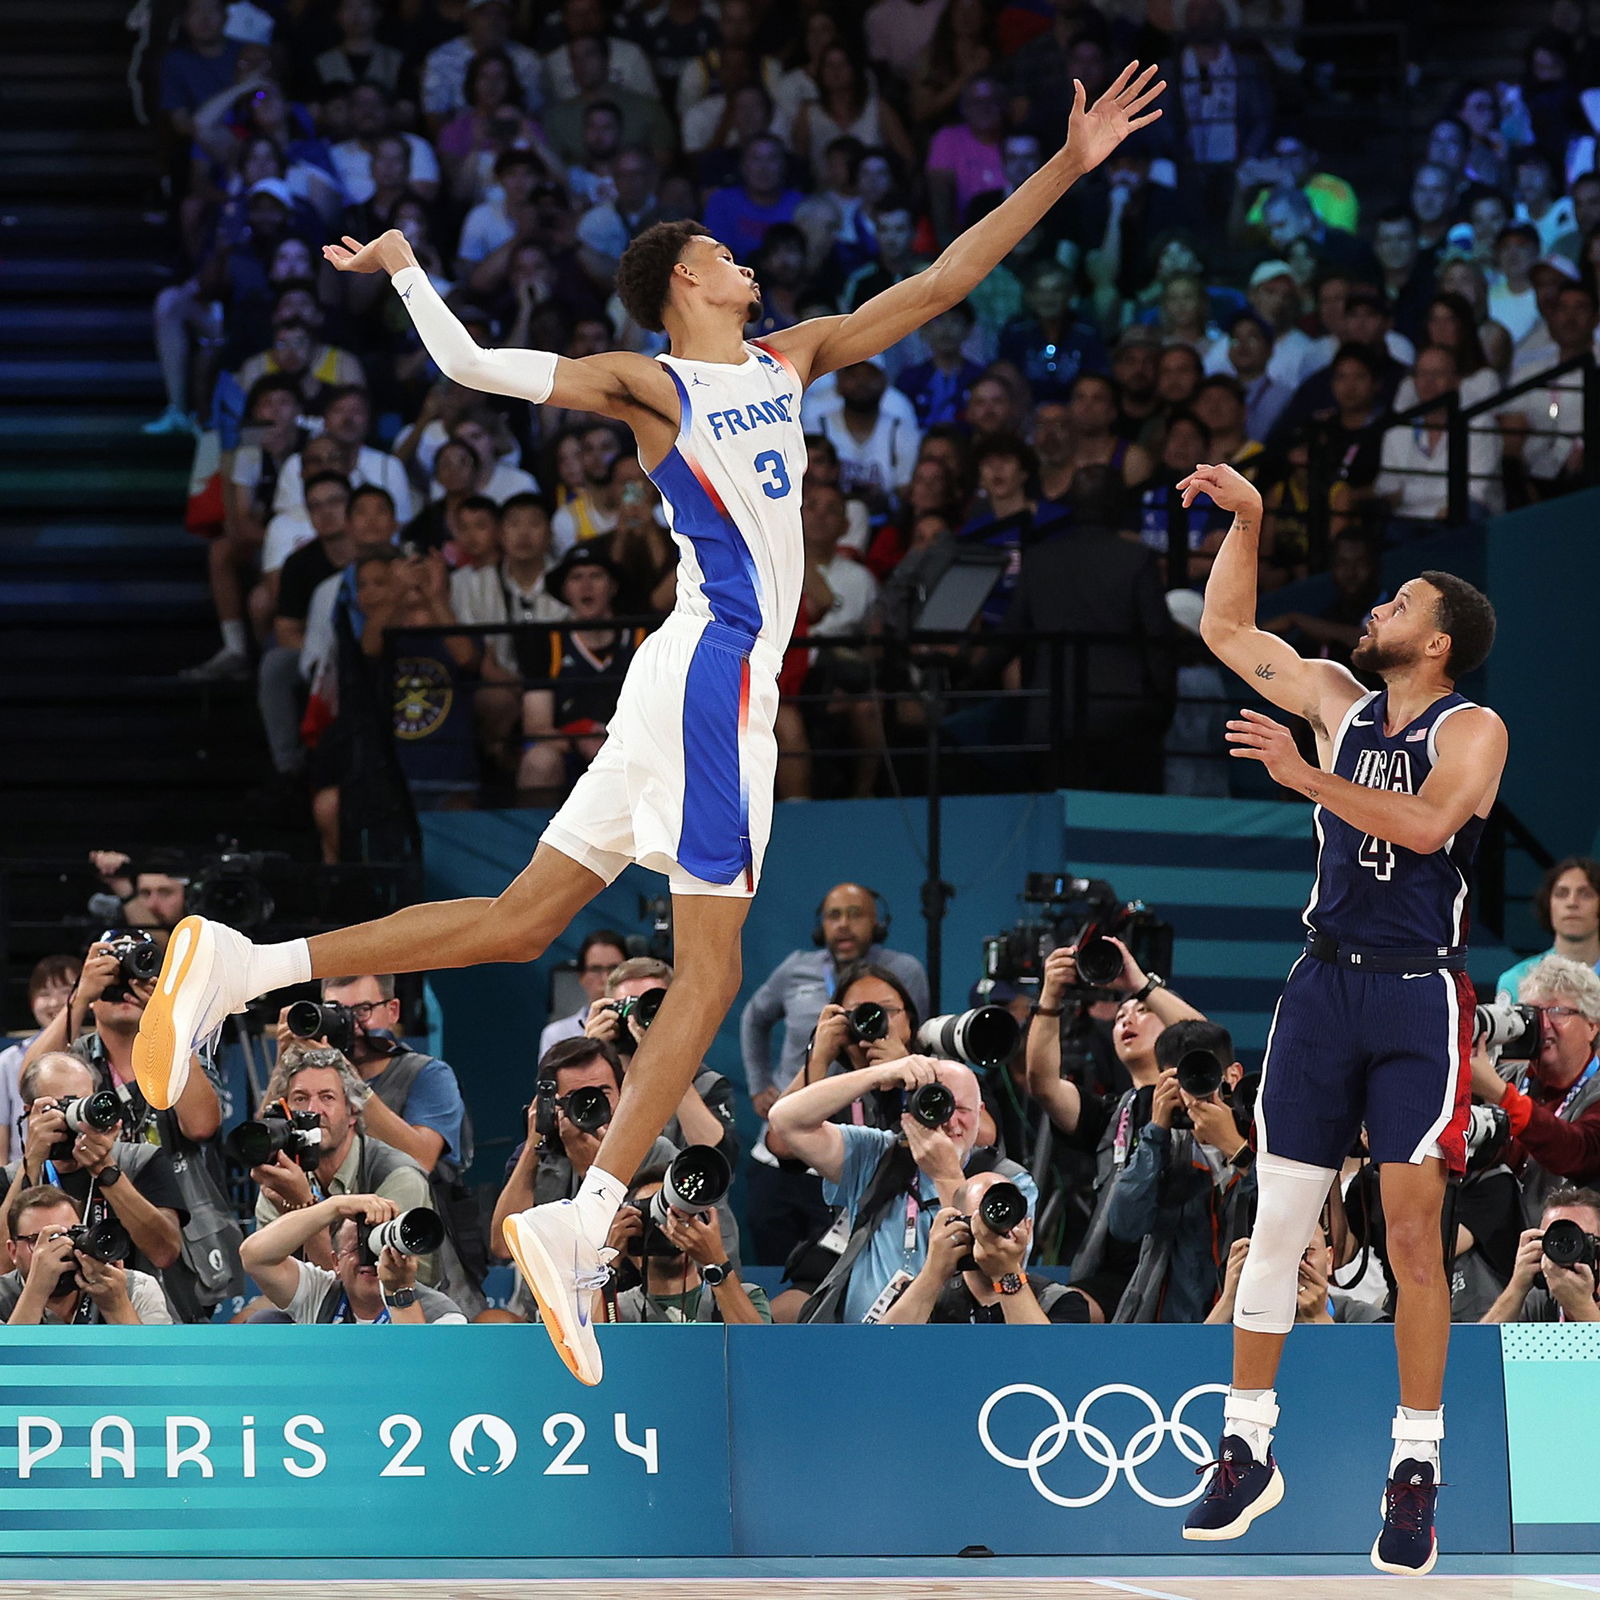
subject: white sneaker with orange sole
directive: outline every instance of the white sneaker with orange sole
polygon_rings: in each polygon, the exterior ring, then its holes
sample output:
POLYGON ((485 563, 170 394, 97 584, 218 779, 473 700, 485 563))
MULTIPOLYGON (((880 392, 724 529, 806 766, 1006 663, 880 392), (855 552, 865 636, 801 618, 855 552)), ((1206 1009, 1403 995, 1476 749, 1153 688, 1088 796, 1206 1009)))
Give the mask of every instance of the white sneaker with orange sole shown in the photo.
POLYGON ((155 1109, 168 1109, 176 1103, 187 1081, 192 1053, 219 1029, 229 1015, 244 1009, 251 997, 246 992, 250 941, 229 927, 194 915, 183 918, 172 931, 154 993, 143 1014, 134 1048, 135 1077, 146 1100, 155 1109))
POLYGON ((603 1375, 602 1360, 592 1318, 592 1295, 608 1281, 609 1273, 601 1252, 581 1230, 577 1206, 570 1199, 531 1208, 506 1219, 502 1237, 540 1308, 542 1319, 561 1358, 580 1383, 598 1385, 603 1375))

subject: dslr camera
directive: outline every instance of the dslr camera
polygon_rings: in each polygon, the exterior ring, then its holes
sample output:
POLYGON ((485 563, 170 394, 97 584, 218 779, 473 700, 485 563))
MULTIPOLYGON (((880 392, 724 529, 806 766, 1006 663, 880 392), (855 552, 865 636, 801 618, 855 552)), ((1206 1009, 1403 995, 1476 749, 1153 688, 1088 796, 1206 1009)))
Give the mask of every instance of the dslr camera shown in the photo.
MULTIPOLYGON (((62 1230, 76 1252, 103 1263, 124 1262, 133 1254, 131 1239, 122 1224, 114 1218, 108 1218, 98 1223, 90 1225, 78 1224, 62 1230)), ((67 1267, 58 1279, 52 1291, 51 1298, 74 1291, 78 1288, 76 1267, 67 1267)))
POLYGON ((224 1144, 230 1155, 247 1168, 271 1163, 281 1149, 305 1171, 314 1170, 323 1153, 323 1132, 318 1114, 311 1110, 293 1111, 281 1099, 264 1107, 259 1120, 243 1122, 228 1135, 224 1144))
POLYGON ((350 1008, 337 1002, 302 1000, 289 1005, 285 1017, 285 1025, 292 1036, 305 1040, 324 1039, 329 1046, 349 1058, 355 1049, 356 1029, 354 1014, 350 1008))
POLYGON ((889 1035, 889 1013, 883 1006, 873 1002, 863 1002, 847 1010, 845 1017, 846 1032, 849 1042, 858 1045, 881 1041, 889 1035))
POLYGON ((548 1145, 559 1137, 558 1112, 563 1112, 571 1123, 582 1132, 597 1136, 609 1123, 612 1116, 611 1104, 603 1089, 594 1085, 580 1087, 563 1096, 559 1096, 554 1079, 539 1079, 536 1089, 536 1129, 542 1141, 548 1145))
POLYGON ((1592 1273, 1600 1274, 1600 1238, 1584 1230, 1577 1222, 1564 1218, 1557 1218, 1544 1229, 1542 1244, 1544 1254, 1552 1262, 1563 1267, 1587 1266, 1592 1273))
POLYGON ((67 1127, 68 1136, 51 1149, 51 1159, 58 1162, 71 1159, 75 1137, 85 1131, 108 1132, 122 1124, 122 1106, 116 1094, 108 1089, 85 1096, 64 1098, 58 1105, 67 1127))
POLYGON ((628 1253, 634 1257, 676 1257, 680 1252, 663 1230, 672 1213, 707 1219, 712 1209, 722 1201, 732 1183, 732 1168, 716 1146, 697 1145, 686 1148, 670 1163, 660 1188, 644 1207, 644 1228, 628 1242, 628 1253))
POLYGON ((445 1236, 445 1227, 438 1213, 429 1207, 414 1207, 383 1223, 358 1230, 359 1251, 362 1265, 375 1265, 383 1249, 388 1246, 408 1257, 428 1256, 440 1248, 445 1236))
POLYGON ((641 1032, 646 1031, 655 1020, 667 992, 663 986, 612 1002, 620 1025, 612 1044, 620 1055, 631 1055, 636 1051, 637 1044, 629 1024, 634 1022, 641 1032))
POLYGON ((977 1071, 999 1069, 1011 1059, 1020 1041, 1022 1030, 1010 1011, 1000 1005, 986 1005, 962 1013, 933 1017, 921 1025, 916 1036, 917 1045, 923 1052, 945 1059, 959 1060, 977 1071))
MULTIPOLYGON (((971 1230, 975 1218, 979 1218, 992 1233, 999 1235, 1008 1234, 1026 1218, 1028 1209, 1026 1199, 1016 1184, 1006 1181, 991 1185, 984 1193, 974 1214, 961 1218, 971 1230)), ((957 1264, 957 1271, 979 1271, 974 1252, 968 1252, 957 1264)))
POLYGON ((132 982, 153 982, 159 975, 162 962, 162 951, 151 937, 142 933, 112 929, 102 933, 100 942, 108 946, 108 952, 118 959, 117 977, 103 992, 101 998, 115 1002, 126 1002, 133 998, 131 987, 132 982))
MULTIPOLYGON (((1225 1103, 1229 1103, 1229 1097, 1224 1088, 1225 1066, 1212 1051, 1205 1049, 1192 1049, 1181 1056, 1175 1068, 1178 1085, 1185 1093, 1196 1099, 1206 1099, 1219 1094, 1225 1103)), ((1186 1109, 1179 1108, 1172 1114, 1172 1128, 1177 1129, 1193 1130, 1193 1121, 1186 1109)))
POLYGON ((1531 1061, 1538 1053, 1542 1040, 1543 1018, 1536 1008, 1498 997, 1493 1004, 1476 1006, 1474 1041, 1485 1048, 1495 1060, 1531 1061))
POLYGON ((919 1084, 909 1091, 902 1087, 873 1090, 880 1127, 899 1130, 902 1116, 908 1113, 926 1128, 937 1129, 948 1123, 956 1112, 955 1094, 942 1082, 919 1084))

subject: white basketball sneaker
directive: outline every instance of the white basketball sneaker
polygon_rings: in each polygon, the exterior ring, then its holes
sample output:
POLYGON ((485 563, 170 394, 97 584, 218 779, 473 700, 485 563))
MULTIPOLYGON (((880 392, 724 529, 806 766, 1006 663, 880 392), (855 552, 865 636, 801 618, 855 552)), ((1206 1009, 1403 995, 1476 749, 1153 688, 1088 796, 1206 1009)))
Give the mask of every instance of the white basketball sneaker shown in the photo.
POLYGON ((247 974, 251 942, 228 926, 191 915, 182 919, 173 929, 154 993, 143 1014, 134 1048, 134 1069, 141 1092, 152 1107, 166 1110, 175 1104, 186 1084, 192 1053, 219 1029, 229 1015, 244 1009, 249 999, 247 974))
POLYGON ((542 1319, 561 1358, 580 1383, 598 1385, 603 1375, 602 1359, 592 1320, 592 1296, 608 1282, 609 1272, 601 1253, 582 1231, 577 1207, 570 1199, 531 1208, 508 1218, 503 1226, 503 1238, 540 1308, 542 1319))

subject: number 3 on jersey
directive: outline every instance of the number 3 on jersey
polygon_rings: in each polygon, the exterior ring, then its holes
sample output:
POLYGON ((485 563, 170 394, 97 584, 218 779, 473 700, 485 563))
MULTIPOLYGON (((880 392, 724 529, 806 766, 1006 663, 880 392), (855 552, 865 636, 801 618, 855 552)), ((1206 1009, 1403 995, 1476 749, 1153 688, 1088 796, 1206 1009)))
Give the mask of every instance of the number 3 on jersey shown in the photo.
POLYGON ((785 460, 781 453, 775 450, 768 450, 755 457, 753 466, 762 479, 761 486, 765 495, 774 500, 786 497, 792 487, 785 460))
POLYGON ((1373 871, 1378 881, 1387 882, 1391 880, 1395 862, 1395 848, 1393 844, 1369 834, 1364 837, 1358 853, 1359 862, 1373 871))

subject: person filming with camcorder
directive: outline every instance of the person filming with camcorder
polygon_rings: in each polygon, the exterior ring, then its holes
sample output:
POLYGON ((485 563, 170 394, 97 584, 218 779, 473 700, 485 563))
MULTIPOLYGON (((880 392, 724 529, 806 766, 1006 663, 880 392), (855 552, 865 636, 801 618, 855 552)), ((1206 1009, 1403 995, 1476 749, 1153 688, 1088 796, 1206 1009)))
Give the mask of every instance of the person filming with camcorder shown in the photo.
POLYGON ((419 1259, 436 1253, 445 1235, 438 1213, 425 1206, 402 1210, 393 1201, 375 1193, 338 1194, 269 1222, 246 1240, 241 1253, 246 1269, 273 1304, 295 1324, 465 1323, 465 1315, 446 1295, 417 1283, 419 1259), (319 1234, 328 1239, 335 1264, 332 1270, 298 1257, 319 1234))
POLYGON ((1550 1322, 1561 1321, 1600 1322, 1600 1191, 1563 1185, 1549 1193, 1537 1226, 1522 1233, 1512 1274, 1506 1288, 1481 1320, 1485 1323, 1550 1322))
POLYGON ((759 1287, 745 1285, 726 1247, 716 1206, 731 1182, 731 1170, 715 1147, 692 1146, 665 1166, 646 1167, 637 1177, 609 1232, 607 1246, 616 1251, 611 1282, 599 1292, 594 1315, 597 1321, 718 1323, 752 1325, 773 1321, 766 1295, 759 1287))

